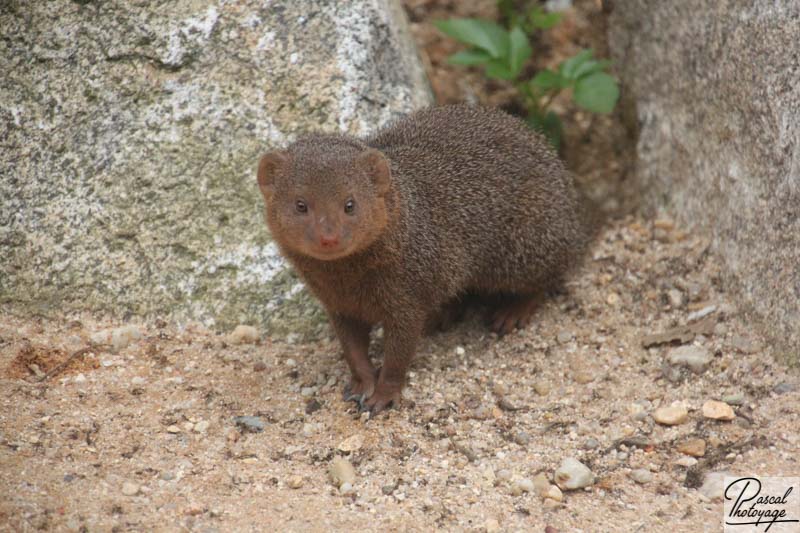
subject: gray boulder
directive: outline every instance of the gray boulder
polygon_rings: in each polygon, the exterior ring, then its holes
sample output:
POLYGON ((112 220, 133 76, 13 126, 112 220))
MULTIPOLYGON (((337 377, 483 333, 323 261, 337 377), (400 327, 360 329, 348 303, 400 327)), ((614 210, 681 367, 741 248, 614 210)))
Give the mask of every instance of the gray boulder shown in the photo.
POLYGON ((254 177, 259 154, 289 142, 299 132, 318 130, 366 133, 397 117, 431 102, 430 92, 400 8, 395 0, 324 1, 190 0, 155 2, 65 0, 34 2, 10 0, 0 10, 0 238, 0 303, 19 312, 51 314, 61 311, 88 310, 109 315, 195 319, 223 329, 242 322, 257 323, 272 333, 319 331, 319 314, 278 254, 263 225, 263 206, 254 177))
POLYGON ((797 362, 800 353, 800 147, 800 3, 788 0, 769 2, 674 0, 660 2, 645 0, 613 0, 609 32, 611 50, 623 81, 624 103, 629 126, 638 134, 637 176, 648 207, 655 209, 666 207, 692 229, 712 236, 713 250, 725 268, 728 284, 741 296, 746 308, 756 312, 778 352, 797 362))

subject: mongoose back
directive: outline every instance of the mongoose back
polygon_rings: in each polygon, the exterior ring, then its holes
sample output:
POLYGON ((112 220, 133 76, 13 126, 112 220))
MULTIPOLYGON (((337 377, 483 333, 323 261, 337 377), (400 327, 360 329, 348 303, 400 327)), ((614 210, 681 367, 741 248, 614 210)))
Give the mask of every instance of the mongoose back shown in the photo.
POLYGON ((407 370, 427 321, 447 304, 467 293, 502 295, 504 304, 495 311, 492 328, 502 333, 527 325, 541 290, 559 281, 579 256, 586 240, 579 219, 577 196, 571 177, 544 138, 528 129, 523 122, 500 111, 475 106, 460 105, 431 108, 416 112, 365 138, 316 133, 299 139, 286 149, 265 154, 259 162, 258 183, 265 200, 267 224, 278 246, 327 310, 353 377, 344 394, 374 414, 399 400, 407 370), (369 333, 377 323, 384 327, 384 356, 382 368, 376 370, 368 357, 369 333))

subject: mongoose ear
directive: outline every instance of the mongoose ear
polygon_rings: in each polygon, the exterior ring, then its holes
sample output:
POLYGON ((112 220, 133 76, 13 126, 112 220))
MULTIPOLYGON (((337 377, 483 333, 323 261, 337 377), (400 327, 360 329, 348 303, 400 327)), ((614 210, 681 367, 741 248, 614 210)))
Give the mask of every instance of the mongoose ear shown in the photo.
POLYGON ((258 182, 261 192, 268 201, 274 193, 274 177, 278 170, 288 163, 288 156, 285 152, 279 151, 274 151, 264 154, 259 162, 257 176, 258 182))
POLYGON ((359 163, 362 168, 366 169, 376 187, 377 192, 381 196, 387 194, 390 188, 391 176, 390 162, 380 150, 373 149, 369 149, 359 154, 359 163))

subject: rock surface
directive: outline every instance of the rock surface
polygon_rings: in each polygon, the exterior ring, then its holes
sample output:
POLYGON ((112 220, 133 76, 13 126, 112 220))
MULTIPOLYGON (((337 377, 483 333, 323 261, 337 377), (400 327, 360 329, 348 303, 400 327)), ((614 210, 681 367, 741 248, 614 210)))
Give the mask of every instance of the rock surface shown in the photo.
POLYGON ((32 314, 87 309, 120 317, 168 315, 177 319, 197 319, 225 330, 243 322, 259 321, 266 331, 319 331, 318 313, 278 255, 262 221, 262 204, 255 182, 255 167, 260 153, 287 143, 297 134, 311 129, 365 134, 392 119, 429 103, 431 96, 401 9, 395 0, 320 1, 186 0, 165 3, 57 1, 51 3, 6 1, 0 13, 0 71, 0 230, 0 302, 32 314))
POLYGON ((623 112, 631 130, 638 132, 638 177, 641 190, 651 208, 665 207, 696 230, 712 236, 712 249, 723 264, 723 271, 753 311, 758 312, 780 355, 798 362, 800 339, 800 254, 800 60, 797 52, 797 36, 800 32, 800 2, 736 2, 729 0, 711 4, 695 0, 656 2, 644 0, 614 0, 608 33, 611 51, 623 83, 623 112))

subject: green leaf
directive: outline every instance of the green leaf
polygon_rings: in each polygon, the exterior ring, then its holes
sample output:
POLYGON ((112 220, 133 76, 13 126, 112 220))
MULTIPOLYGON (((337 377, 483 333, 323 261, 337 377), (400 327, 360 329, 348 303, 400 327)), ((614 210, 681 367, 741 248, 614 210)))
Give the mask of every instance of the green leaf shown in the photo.
POLYGON ((585 49, 574 56, 561 63, 558 70, 565 79, 573 81, 579 79, 575 74, 580 69, 583 64, 592 58, 593 52, 591 49, 585 49))
POLYGON ((543 116, 539 114, 533 114, 529 116, 527 122, 529 127, 545 135, 554 147, 558 149, 561 143, 563 136, 563 130, 561 120, 554 112, 550 111, 543 116))
POLYGON ((532 51, 527 36, 519 27, 515 27, 510 33, 509 44, 508 66, 514 78, 519 74, 526 61, 530 58, 532 51))
POLYGON ((573 75, 576 80, 588 75, 605 70, 612 62, 608 60, 600 60, 590 59, 577 67, 574 72, 573 75))
POLYGON ((505 80, 512 80, 515 78, 516 74, 509 69, 507 62, 501 59, 492 59, 487 64, 485 70, 486 77, 505 80))
POLYGON ((448 63, 456 65, 469 66, 485 64, 492 59, 490 55, 483 50, 475 49, 461 51, 452 55, 447 59, 448 63))
POLYGON ((547 91, 553 89, 561 88, 563 84, 563 81, 559 73, 546 69, 545 69, 538 72, 530 81, 531 85, 544 91, 547 91))
POLYGON ((545 30, 553 27, 561 21, 562 15, 556 12, 547 12, 540 7, 536 7, 530 11, 528 18, 533 28, 545 30))
POLYGON ((574 90, 573 97, 576 104, 585 109, 592 112, 606 114, 611 112, 616 104, 619 96, 619 90, 615 79, 611 76, 603 72, 596 72, 577 81, 574 90))
POLYGON ((439 30, 458 41, 471 45, 487 52, 493 58, 507 57, 509 47, 509 33, 495 22, 479 19, 460 18, 434 22, 439 30))

